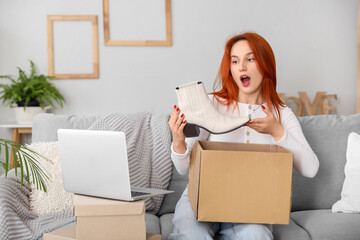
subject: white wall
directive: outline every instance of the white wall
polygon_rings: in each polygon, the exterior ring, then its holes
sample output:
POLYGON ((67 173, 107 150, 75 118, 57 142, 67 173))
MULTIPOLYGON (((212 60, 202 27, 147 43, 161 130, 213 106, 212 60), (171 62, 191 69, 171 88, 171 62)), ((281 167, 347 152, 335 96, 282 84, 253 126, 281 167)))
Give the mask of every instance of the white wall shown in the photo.
MULTIPOLYGON (((200 80, 204 82, 209 92, 217 72, 226 40, 234 34, 246 31, 254 31, 265 37, 273 48, 277 60, 278 78, 278 91, 290 96, 297 96, 297 91, 306 91, 312 101, 317 91, 326 91, 330 94, 337 94, 336 109, 338 114, 355 114, 356 96, 357 26, 357 0, 258 0, 254 1, 240 0, 172 0, 172 29, 173 45, 169 47, 104 46, 102 0, 0 0, 0 74, 17 74, 16 66, 29 70, 28 59, 33 59, 40 73, 48 74, 48 64, 46 16, 50 14, 64 15, 69 14, 98 14, 100 79, 57 80, 53 81, 66 98, 67 103, 63 109, 56 109, 55 114, 103 115, 114 112, 128 112, 149 111, 159 113, 169 113, 177 102, 174 89, 177 85, 191 81, 200 80)), ((0 122, 14 121, 13 111, 0 104, 0 122)), ((0 129, 0 137, 12 138, 10 130, 0 129)))

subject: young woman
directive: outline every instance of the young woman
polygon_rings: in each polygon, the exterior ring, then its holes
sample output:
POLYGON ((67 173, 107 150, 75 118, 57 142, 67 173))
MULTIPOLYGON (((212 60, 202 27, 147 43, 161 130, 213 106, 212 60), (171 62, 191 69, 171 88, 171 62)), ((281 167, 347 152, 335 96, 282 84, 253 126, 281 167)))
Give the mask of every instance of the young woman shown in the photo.
MULTIPOLYGON (((173 163, 180 174, 187 173, 189 165, 191 148, 196 140, 218 141, 248 143, 273 144, 283 147, 294 153, 294 168, 305 177, 314 177, 318 171, 319 161, 304 137, 300 124, 290 108, 284 105, 279 98, 276 91, 276 73, 275 58, 272 50, 267 41, 256 33, 245 33, 232 37, 227 43, 216 82, 222 89, 209 95, 215 108, 220 112, 229 116, 238 117, 249 116, 252 120, 245 126, 231 132, 223 134, 212 134, 202 129, 198 138, 185 138, 183 131, 186 124, 186 117, 178 107, 174 106, 169 123, 173 135, 172 152, 173 163)), ((216 233, 220 233, 225 240, 253 240, 257 239, 266 240, 273 239, 272 232, 272 225, 239 223, 224 223, 200 222, 195 219, 187 193, 187 187, 176 206, 173 222, 174 226, 173 232, 168 239, 182 239, 191 240, 212 239, 216 233)))

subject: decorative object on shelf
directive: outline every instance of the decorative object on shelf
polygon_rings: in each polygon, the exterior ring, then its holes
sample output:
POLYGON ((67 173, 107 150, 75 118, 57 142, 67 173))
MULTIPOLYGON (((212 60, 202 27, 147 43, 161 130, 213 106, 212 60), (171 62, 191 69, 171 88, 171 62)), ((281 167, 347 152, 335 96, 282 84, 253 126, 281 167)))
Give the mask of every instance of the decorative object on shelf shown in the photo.
MULTIPOLYGON (((111 40, 110 38, 109 3, 110 0, 103 0, 103 9, 104 29, 104 33, 105 45, 115 46, 119 45, 132 46, 172 46, 172 39, 171 16, 171 0, 158 0, 160 1, 164 1, 165 7, 165 14, 164 18, 165 22, 165 40, 133 39, 135 40, 111 40)), ((149 10, 144 4, 140 4, 137 2, 132 4, 136 4, 136 16, 134 21, 130 20, 120 21, 117 22, 124 23, 131 23, 139 25, 137 26, 132 26, 131 29, 136 29, 136 31, 142 31, 137 27, 145 26, 147 22, 151 21, 152 18, 148 19, 143 19, 149 14, 149 10), (141 11, 145 11, 143 12, 147 14, 142 14, 141 11)), ((163 13, 156 11, 154 15, 161 16, 163 13)), ((110 26, 116 26, 116 22, 112 21, 110 26)), ((111 11, 114 12, 116 8, 112 6, 111 11)), ((127 1, 126 4, 129 5, 133 1, 127 1)), ((132 15, 134 15, 135 11, 130 11, 132 15)), ((122 15, 126 15, 126 11, 130 10, 124 10, 124 14, 122 15)), ((118 13, 114 13, 114 15, 121 15, 118 13)), ((127 31, 122 29, 122 33, 127 31)), ((151 24, 157 26, 160 24, 151 24)), ((154 4, 153 0, 150 4, 154 4)), ((120 9, 124 9, 123 7, 119 7, 120 9)), ((148 2, 147 0, 142 3, 148 2)), ((112 28, 115 29, 120 27, 112 28)), ((116 2, 120 3, 117 1, 113 1, 116 2)), ((113 4, 110 5, 113 6, 113 4)))
POLYGON ((41 107, 26 107, 28 108, 20 107, 13 107, 15 114, 15 118, 17 123, 20 124, 29 125, 27 124, 32 124, 34 116, 37 114, 41 113, 45 113, 47 110, 51 108, 50 106, 46 106, 43 110, 41 107))
POLYGON ((36 189, 46 192, 46 179, 49 179, 48 173, 43 169, 37 158, 44 158, 43 156, 34 151, 27 147, 16 142, 4 139, 0 139, 0 156, 4 150, 5 159, 4 161, 0 158, 0 165, 5 171, 5 176, 6 178, 10 169, 14 168, 15 174, 18 177, 19 166, 20 170, 21 185, 23 185, 25 179, 29 187, 31 180, 28 176, 32 176, 32 182, 36 187, 36 189), (13 156, 14 160, 14 164, 13 167, 10 163, 10 156, 13 156))
POLYGON ((50 106, 55 108, 57 103, 61 108, 65 101, 63 95, 59 91, 54 84, 47 81, 53 77, 42 75, 37 75, 34 63, 30 59, 31 71, 30 75, 28 75, 20 68, 18 68, 19 77, 15 80, 12 76, 6 75, 0 76, 0 78, 8 79, 12 82, 9 84, 0 84, 0 99, 8 106, 14 108, 16 119, 19 124, 31 124, 34 116, 39 113, 44 112, 50 108, 50 106), (13 107, 16 103, 17 107, 13 107))
MULTIPOLYGON (((96 15, 47 15, 47 25, 48 47, 48 63, 49 75, 55 77, 55 79, 90 79, 88 78, 94 79, 99 78, 99 68, 98 45, 98 23, 96 15), (88 49, 92 52, 93 60, 92 58, 93 73, 55 73, 54 58, 54 32, 53 27, 55 21, 91 21, 92 49, 88 49)), ((72 56, 75 60, 79 61, 79 56, 72 56)), ((74 36, 66 36, 70 37, 74 39, 74 36)))
POLYGON ((335 106, 330 104, 329 99, 332 99, 337 100, 337 96, 338 95, 334 94, 327 95, 326 92, 317 92, 312 104, 310 101, 306 92, 298 92, 299 96, 299 98, 295 97, 289 97, 285 98, 285 94, 281 93, 278 94, 280 99, 286 104, 289 102, 293 101, 296 105, 294 112, 296 116, 304 116, 304 110, 306 110, 307 115, 310 116, 318 114, 319 115, 325 115, 336 112, 335 111, 335 106))

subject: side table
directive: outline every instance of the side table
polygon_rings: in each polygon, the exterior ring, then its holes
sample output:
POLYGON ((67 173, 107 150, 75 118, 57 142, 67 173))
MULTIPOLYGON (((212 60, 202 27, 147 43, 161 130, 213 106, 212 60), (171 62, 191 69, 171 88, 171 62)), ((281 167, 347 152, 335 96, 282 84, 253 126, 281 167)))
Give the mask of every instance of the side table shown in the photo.
MULTIPOLYGON (((5 124, 0 124, 0 128, 12 128, 13 130, 12 142, 13 141, 21 144, 21 135, 24 134, 31 134, 32 132, 32 125, 25 125, 14 123, 9 123, 5 124)), ((12 154, 11 154, 10 166, 14 166, 14 159, 12 154)))

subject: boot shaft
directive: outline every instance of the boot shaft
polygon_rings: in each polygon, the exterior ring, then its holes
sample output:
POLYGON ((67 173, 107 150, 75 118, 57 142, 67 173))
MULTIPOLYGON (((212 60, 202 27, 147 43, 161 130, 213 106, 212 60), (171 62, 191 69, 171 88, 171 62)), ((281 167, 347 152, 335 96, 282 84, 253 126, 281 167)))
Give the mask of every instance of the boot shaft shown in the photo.
POLYGON ((192 82, 180 86, 176 88, 176 92, 178 100, 178 103, 179 107, 183 112, 190 113, 194 116, 199 116, 207 112, 211 106, 208 105, 210 102, 203 83, 201 82, 192 82))

